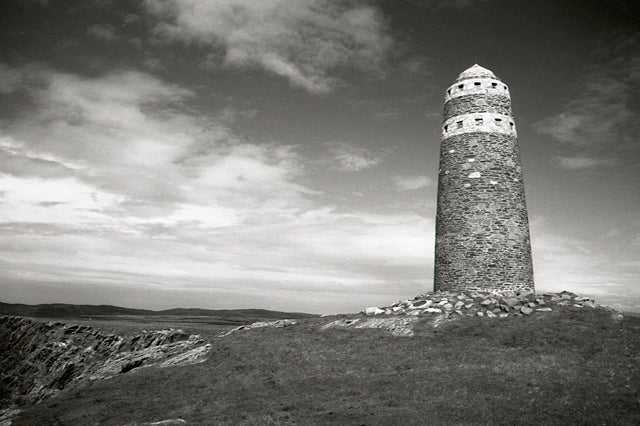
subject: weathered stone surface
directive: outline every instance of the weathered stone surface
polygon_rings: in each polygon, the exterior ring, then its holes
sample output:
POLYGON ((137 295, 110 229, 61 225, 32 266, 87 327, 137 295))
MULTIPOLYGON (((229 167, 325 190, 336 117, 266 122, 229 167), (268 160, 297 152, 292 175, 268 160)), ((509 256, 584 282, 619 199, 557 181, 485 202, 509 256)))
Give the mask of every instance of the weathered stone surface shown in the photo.
POLYGON ((438 203, 436 223, 436 241, 434 290, 469 290, 478 289, 501 290, 534 289, 528 222, 520 156, 507 86, 493 75, 476 76, 478 70, 489 71, 475 65, 462 73, 457 82, 449 88, 445 99, 438 185, 438 203))
POLYGON ((514 297, 509 297, 504 299, 503 298, 504 303, 508 306, 511 307, 517 304, 518 303, 518 299, 514 297))
POLYGON ((529 307, 525 306, 524 306, 520 308, 520 312, 525 315, 531 315, 529 314, 533 313, 533 309, 529 307))
POLYGON ((413 325, 418 319, 414 317, 390 317, 388 318, 368 318, 355 324, 355 329, 366 328, 374 328, 388 331, 397 336, 409 337, 414 336, 413 325))

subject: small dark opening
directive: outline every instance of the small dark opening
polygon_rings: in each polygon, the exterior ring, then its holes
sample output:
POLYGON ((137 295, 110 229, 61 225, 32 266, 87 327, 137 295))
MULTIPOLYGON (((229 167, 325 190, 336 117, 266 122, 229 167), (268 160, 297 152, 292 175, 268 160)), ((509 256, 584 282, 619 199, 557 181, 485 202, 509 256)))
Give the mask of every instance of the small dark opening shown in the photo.
POLYGON ((502 89, 507 90, 507 87, 505 86, 502 87, 504 88, 502 89))
POLYGON ((448 89, 447 92, 450 96, 451 93, 451 89, 448 89))
POLYGON ((480 86, 482 84, 479 82, 474 82, 475 87, 476 86, 480 86))
POLYGON ((457 128, 461 128, 463 127, 463 123, 462 121, 458 121, 457 123, 456 121, 457 127, 457 128))
POLYGON ((448 125, 445 125, 444 127, 444 131, 447 132, 448 130, 448 125))
POLYGON ((476 125, 482 125, 483 123, 483 118, 476 118, 475 121, 476 125))
POLYGON ((497 83, 493 82, 491 84, 492 88, 496 88, 497 87, 497 83))
POLYGON ((462 84, 458 85, 459 90, 460 89, 463 89, 464 88, 464 84, 462 84))
POLYGON ((502 120, 499 118, 495 118, 495 122, 498 123, 500 123, 502 120))
POLYGON ((512 122, 510 122, 510 127, 513 128, 514 127, 514 123, 512 122))

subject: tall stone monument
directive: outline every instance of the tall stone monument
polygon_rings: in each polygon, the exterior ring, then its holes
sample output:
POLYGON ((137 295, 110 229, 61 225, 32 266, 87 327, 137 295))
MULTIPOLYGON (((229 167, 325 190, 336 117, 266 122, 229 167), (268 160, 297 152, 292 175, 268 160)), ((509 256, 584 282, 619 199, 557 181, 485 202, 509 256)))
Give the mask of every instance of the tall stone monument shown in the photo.
POLYGON ((461 73, 455 83, 448 88, 445 97, 441 142, 436 227, 434 290, 534 290, 533 272, 528 220, 522 171, 515 124, 512 113, 509 89, 493 72, 476 64, 461 73))

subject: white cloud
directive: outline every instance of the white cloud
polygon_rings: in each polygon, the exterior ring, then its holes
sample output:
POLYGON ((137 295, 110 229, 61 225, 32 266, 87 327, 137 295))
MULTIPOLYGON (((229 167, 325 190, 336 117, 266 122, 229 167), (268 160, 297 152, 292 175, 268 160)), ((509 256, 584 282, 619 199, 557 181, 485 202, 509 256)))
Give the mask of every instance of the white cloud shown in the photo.
POLYGON ((259 68, 287 79, 292 85, 303 88, 313 93, 325 93, 331 91, 339 81, 332 75, 333 71, 344 66, 354 67, 370 72, 380 72, 391 46, 391 42, 380 12, 377 8, 364 2, 357 3, 334 0, 315 0, 307 1, 285 0, 217 0, 204 2, 193 0, 146 1, 147 11, 158 20, 153 32, 158 39, 171 42, 196 43, 210 47, 211 53, 207 62, 233 68, 259 68))
POLYGON ((337 170, 348 171, 359 171, 374 167, 383 161, 385 156, 382 154, 375 153, 363 147, 353 144, 341 142, 328 142, 326 145, 329 151, 331 167, 337 170))
POLYGON ((565 169, 572 170, 590 169, 590 168, 606 166, 612 166, 616 164, 616 161, 613 159, 599 158, 579 157, 581 156, 570 157, 558 156, 556 159, 560 167, 565 169))
POLYGON ((394 185, 400 190, 405 191, 414 190, 426 187, 431 185, 433 181, 426 176, 397 176, 393 178, 394 185))
MULTIPOLYGON (((371 285, 380 290, 391 280, 401 280, 404 286, 421 284, 431 272, 433 221, 422 216, 400 214, 374 215, 362 212, 338 212, 335 208, 319 205, 318 192, 303 185, 308 165, 317 164, 313 159, 303 157, 294 146, 245 140, 211 118, 194 112, 188 105, 195 93, 140 72, 118 72, 96 77, 86 77, 34 67, 15 69, 33 101, 13 122, 4 123, 0 137, 0 182, 0 260, 3 276, 42 281, 72 282, 161 289, 203 287, 216 294, 246 294, 248 285, 253 295, 293 294, 308 307, 315 306, 314 293, 354 294, 354 286, 371 285)), ((383 157, 351 144, 328 145, 337 169, 359 170, 379 164, 383 157)))
POLYGON ((554 229, 541 218, 537 218, 531 222, 531 230, 535 285, 537 291, 546 292, 571 291, 581 295, 595 297, 599 303, 636 312, 640 311, 640 306, 631 304, 640 297, 640 292, 637 286, 640 273, 637 262, 629 262, 617 257, 616 250, 603 250, 595 244, 605 244, 596 240, 587 240, 575 237, 569 237, 554 229))
MULTIPOLYGON (((0 139, 0 157, 7 160, 0 167, 0 171, 11 174, 37 198, 44 194, 27 185, 30 178, 46 179, 42 185, 55 180, 70 183, 69 179, 92 188, 93 194, 110 193, 119 195, 121 204, 127 206, 117 214, 154 218, 158 221, 158 215, 170 214, 172 208, 188 205, 193 217, 206 217, 193 213, 199 208, 221 208, 242 209, 240 217, 254 208, 295 209, 304 204, 301 194, 314 193, 293 180, 301 174, 301 160, 292 147, 275 144, 258 144, 244 141, 211 119, 188 111, 183 105, 194 95, 191 91, 164 82, 152 76, 136 72, 118 72, 95 78, 87 78, 41 69, 26 68, 17 71, 28 76, 25 81, 38 81, 37 85, 24 85, 36 101, 33 109, 5 129, 6 135, 0 139)), ((215 226, 221 221, 213 218, 210 225, 215 226)), ((238 216, 224 213, 227 218, 238 216)))
POLYGON ((299 231, 289 236, 291 240, 313 252, 315 258, 327 257, 353 263, 356 267, 361 262, 368 264, 407 266, 426 266, 433 260, 432 247, 434 225, 433 220, 422 216, 407 214, 399 214, 379 215, 361 212, 341 213, 326 209, 310 211, 301 217, 297 226, 299 231))
POLYGON ((108 215, 103 211, 114 207, 119 202, 123 200, 122 196, 98 190, 73 178, 23 178, 0 174, 0 186, 3 194, 0 198, 0 222, 29 222, 53 224, 81 224, 98 221, 108 224, 112 222, 108 215))

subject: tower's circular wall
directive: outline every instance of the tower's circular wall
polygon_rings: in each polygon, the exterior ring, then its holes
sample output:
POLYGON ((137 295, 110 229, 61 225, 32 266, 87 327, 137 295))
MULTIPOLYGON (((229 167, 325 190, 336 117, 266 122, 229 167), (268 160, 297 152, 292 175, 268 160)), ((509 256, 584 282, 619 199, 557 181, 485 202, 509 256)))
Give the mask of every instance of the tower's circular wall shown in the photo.
POLYGON ((512 115, 510 98, 503 96, 494 96, 490 95, 482 96, 474 95, 467 95, 451 99, 445 103, 444 112, 444 117, 450 117, 464 114, 484 112, 493 112, 506 115, 512 115))
POLYGON ((439 170, 434 289, 440 290, 490 289, 495 290, 534 289, 528 221, 520 157, 508 90, 496 77, 483 80, 474 77, 457 82, 448 89, 445 100, 439 170), (482 85, 473 84, 480 80, 482 85), (465 86, 471 93, 465 92, 465 86))

